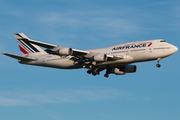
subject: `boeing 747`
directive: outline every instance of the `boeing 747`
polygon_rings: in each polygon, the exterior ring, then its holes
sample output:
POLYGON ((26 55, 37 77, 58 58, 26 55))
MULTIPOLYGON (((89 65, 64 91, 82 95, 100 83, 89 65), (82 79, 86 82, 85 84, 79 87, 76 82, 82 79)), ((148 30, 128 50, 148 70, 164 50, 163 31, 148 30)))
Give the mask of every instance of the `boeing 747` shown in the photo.
POLYGON ((99 75, 101 71, 106 70, 105 77, 109 77, 109 74, 121 75, 125 75, 127 73, 133 73, 137 71, 137 66, 132 64, 132 63, 148 61, 157 60, 158 63, 156 65, 158 68, 161 67, 160 62, 163 58, 167 57, 175 53, 179 49, 173 45, 166 42, 165 40, 161 39, 150 40, 134 42, 120 44, 104 48, 95 49, 87 50, 79 50, 45 43, 29 39, 24 33, 18 33, 13 35, 17 40, 22 56, 19 56, 7 53, 1 53, 3 54, 16 59, 22 64, 41 66, 54 68, 65 69, 75 69, 84 68, 88 69, 86 73, 94 75, 99 75), (41 47, 45 48, 44 51, 41 47))

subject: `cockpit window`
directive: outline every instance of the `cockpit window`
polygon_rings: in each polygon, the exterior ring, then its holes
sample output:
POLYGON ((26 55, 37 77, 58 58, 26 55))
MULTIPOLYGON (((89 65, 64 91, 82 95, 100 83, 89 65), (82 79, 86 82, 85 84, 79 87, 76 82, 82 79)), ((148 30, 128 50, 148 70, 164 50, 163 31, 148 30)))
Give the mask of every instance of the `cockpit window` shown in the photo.
POLYGON ((161 40, 160 42, 167 42, 165 40, 161 40))

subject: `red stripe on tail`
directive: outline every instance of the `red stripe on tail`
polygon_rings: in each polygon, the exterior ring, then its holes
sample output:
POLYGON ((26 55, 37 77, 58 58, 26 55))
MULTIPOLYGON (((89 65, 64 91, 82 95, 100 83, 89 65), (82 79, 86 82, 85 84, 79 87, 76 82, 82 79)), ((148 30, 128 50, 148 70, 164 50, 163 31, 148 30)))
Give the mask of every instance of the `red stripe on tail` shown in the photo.
POLYGON ((23 52, 24 54, 28 54, 28 52, 19 45, 19 47, 22 53, 23 52))

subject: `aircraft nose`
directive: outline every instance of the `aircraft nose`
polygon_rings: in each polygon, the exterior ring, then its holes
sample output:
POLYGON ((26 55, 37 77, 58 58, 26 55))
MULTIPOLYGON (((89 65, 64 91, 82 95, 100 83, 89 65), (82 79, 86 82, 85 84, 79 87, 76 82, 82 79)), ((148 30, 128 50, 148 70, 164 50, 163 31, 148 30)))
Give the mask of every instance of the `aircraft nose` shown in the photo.
POLYGON ((175 52, 179 51, 178 50, 178 49, 175 45, 174 48, 175 52))
POLYGON ((174 53, 178 51, 178 48, 177 47, 173 45, 173 47, 172 48, 174 53))

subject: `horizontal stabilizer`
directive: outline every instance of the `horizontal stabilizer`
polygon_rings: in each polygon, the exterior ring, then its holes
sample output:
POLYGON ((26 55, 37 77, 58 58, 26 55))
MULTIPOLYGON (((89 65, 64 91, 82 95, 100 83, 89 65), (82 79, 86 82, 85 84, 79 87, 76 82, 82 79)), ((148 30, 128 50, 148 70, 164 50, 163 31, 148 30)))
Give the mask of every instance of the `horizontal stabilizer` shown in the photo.
POLYGON ((35 59, 24 57, 19 56, 11 54, 5 53, 1 53, 3 54, 10 57, 20 60, 25 61, 38 61, 35 59))

